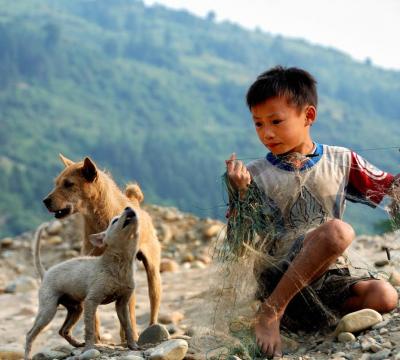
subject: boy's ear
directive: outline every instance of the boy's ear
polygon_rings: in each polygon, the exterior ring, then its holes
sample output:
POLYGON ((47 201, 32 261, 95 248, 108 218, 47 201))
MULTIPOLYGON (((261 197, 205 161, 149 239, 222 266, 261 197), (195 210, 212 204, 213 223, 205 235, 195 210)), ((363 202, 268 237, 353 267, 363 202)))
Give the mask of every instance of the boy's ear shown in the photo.
POLYGON ((67 158, 60 153, 59 156, 61 160, 65 166, 66 167, 67 167, 74 164, 75 163, 71 160, 67 158))
POLYGON ((103 248, 105 245, 104 241, 106 233, 106 231, 102 231, 104 232, 89 235, 89 240, 92 245, 99 248, 103 248))
POLYGON ((312 125, 316 119, 317 113, 317 111, 315 107, 311 105, 305 109, 306 121, 306 125, 308 126, 312 126, 312 125))
POLYGON ((87 156, 84 160, 84 164, 82 168, 82 174, 85 179, 90 182, 92 182, 96 179, 97 175, 97 169, 95 163, 88 157, 87 156))

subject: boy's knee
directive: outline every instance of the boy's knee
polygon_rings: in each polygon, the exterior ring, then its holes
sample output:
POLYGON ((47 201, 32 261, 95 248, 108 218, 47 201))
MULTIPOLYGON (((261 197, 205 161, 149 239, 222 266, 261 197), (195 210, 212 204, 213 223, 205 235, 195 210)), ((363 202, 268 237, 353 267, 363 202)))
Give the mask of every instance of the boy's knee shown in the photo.
POLYGON ((333 219, 324 224, 325 226, 324 232, 326 244, 329 248, 332 253, 342 254, 347 248, 351 243, 355 236, 355 233, 352 227, 348 224, 338 219, 333 219))
POLYGON ((392 311, 393 310, 398 306, 398 294, 395 288, 389 283, 385 281, 379 281, 379 283, 377 283, 378 288, 378 292, 376 292, 376 295, 380 294, 380 296, 375 296, 379 299, 378 308, 379 306, 379 311, 383 313, 392 311))

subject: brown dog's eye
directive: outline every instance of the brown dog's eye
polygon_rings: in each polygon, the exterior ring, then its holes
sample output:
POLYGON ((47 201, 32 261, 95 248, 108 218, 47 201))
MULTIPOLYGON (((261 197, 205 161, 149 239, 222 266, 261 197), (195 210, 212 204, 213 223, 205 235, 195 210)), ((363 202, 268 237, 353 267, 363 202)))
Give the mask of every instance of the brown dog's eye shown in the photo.
POLYGON ((71 181, 67 180, 65 180, 63 184, 65 188, 70 188, 74 185, 71 181))

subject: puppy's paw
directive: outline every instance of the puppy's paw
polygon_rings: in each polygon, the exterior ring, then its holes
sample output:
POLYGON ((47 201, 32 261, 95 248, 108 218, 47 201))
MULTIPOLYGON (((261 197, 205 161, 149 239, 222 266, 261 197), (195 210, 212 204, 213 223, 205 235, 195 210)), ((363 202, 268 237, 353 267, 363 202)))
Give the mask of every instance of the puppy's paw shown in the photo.
POLYGON ((135 341, 129 341, 127 345, 130 350, 140 350, 139 346, 138 345, 135 341))

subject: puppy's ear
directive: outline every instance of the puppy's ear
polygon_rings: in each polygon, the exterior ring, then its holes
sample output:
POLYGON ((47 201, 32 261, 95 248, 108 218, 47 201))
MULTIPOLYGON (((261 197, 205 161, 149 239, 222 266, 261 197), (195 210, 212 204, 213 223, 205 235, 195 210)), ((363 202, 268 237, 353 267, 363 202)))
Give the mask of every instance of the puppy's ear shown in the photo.
POLYGON ((89 235, 89 240, 92 245, 99 248, 103 248, 105 245, 104 241, 106 233, 104 230, 103 232, 89 235))
POLYGON ((92 160, 88 157, 87 156, 84 160, 84 164, 82 168, 82 174, 85 179, 90 182, 92 182, 96 179, 97 175, 97 170, 96 166, 92 160))
POLYGON ((65 166, 66 167, 67 167, 74 164, 75 163, 71 160, 67 158, 60 153, 59 156, 61 160, 65 166))

